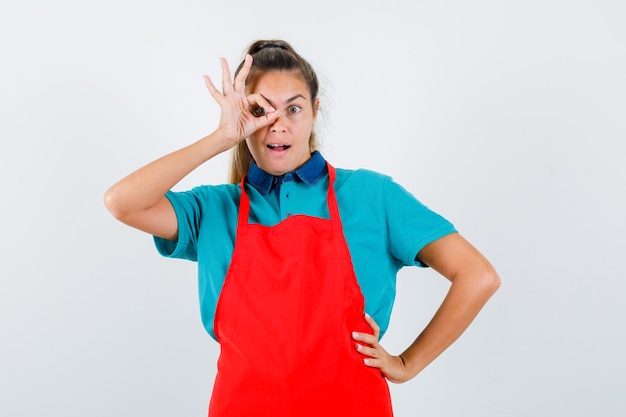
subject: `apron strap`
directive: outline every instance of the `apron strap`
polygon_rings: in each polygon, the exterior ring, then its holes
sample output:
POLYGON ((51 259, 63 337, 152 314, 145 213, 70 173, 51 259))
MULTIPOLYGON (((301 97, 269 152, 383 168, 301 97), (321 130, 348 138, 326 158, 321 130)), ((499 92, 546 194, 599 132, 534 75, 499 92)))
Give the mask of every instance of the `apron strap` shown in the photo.
POLYGON ((327 162, 327 165, 329 177, 329 183, 327 197, 327 201, 330 217, 333 222, 341 227, 340 215, 339 214, 338 206, 334 189, 335 177, 336 177, 335 168, 327 162))
POLYGON ((250 206, 249 198, 245 190, 245 179, 248 177, 245 175, 240 182, 241 194, 239 207, 238 222, 237 233, 240 233, 244 228, 248 222, 249 218, 250 206))
MULTIPOLYGON (((329 183, 327 195, 327 203, 331 221, 336 223, 340 221, 338 206, 334 189, 334 183, 336 175, 334 167, 330 163, 326 162, 329 176, 329 183)), ((239 207, 238 226, 238 230, 243 228, 249 222, 250 204, 249 198, 245 190, 245 181, 248 175, 245 175, 240 182, 241 194, 239 207)))

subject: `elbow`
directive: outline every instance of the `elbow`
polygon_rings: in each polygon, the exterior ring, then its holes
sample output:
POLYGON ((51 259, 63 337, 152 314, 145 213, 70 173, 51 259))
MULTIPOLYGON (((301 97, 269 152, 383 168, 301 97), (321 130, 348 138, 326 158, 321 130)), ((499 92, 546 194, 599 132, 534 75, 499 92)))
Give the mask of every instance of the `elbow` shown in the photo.
POLYGON ((480 285, 483 291, 490 297, 500 288, 501 284, 501 280, 499 276, 493 267, 489 266, 483 273, 480 281, 480 285))
POLYGON ((126 211, 123 203, 124 199, 116 189, 115 186, 113 186, 105 192, 103 199, 104 204, 107 210, 118 220, 123 221, 126 211))

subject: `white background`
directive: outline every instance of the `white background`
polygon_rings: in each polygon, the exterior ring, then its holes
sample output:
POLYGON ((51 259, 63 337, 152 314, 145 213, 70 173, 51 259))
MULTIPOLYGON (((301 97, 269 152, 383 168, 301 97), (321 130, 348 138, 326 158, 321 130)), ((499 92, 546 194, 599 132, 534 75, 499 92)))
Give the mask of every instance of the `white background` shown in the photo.
MULTIPOLYGON (((626 205, 626 173, 623 143, 626 137, 626 3, 618 0, 434 1, 235 1, 59 0, 54 2, 25 0, 0 5, 0 151, 2 258, 0 265, 0 416, 205 416, 219 349, 201 327, 197 300, 195 263, 160 258, 150 237, 116 222, 105 210, 101 196, 112 183, 150 160, 186 145, 210 132, 216 125, 219 110, 202 83, 202 73, 220 79, 218 57, 225 56, 234 67, 248 44, 258 38, 285 38, 313 64, 321 78, 323 115, 318 126, 325 156, 337 167, 366 167, 391 175, 430 207, 444 215, 493 262, 503 281, 502 287, 462 338, 413 381, 391 388, 397 416, 622 416, 626 414, 625 318, 623 261, 626 205)), ((431 271, 412 268, 400 272, 398 298, 384 346, 398 354, 429 321, 448 285, 431 271)), ((177 188, 226 180, 227 154, 198 169, 177 188)))

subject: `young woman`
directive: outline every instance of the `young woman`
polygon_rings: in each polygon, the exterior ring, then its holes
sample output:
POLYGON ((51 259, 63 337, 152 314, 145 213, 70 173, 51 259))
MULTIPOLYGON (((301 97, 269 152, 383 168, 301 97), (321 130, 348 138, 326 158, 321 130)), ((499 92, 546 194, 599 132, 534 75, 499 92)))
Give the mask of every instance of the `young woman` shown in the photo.
POLYGON ((461 335, 499 285, 499 278, 489 262, 455 230, 452 224, 429 209, 388 177, 371 171, 334 169, 317 150, 313 130, 318 111, 318 80, 311 66, 286 41, 254 41, 232 80, 228 64, 222 59, 222 91, 206 76, 207 89, 221 107, 220 124, 214 132, 196 142, 144 166, 112 186, 105 195, 105 205, 118 220, 155 236, 156 246, 162 255, 198 261, 201 314, 208 333, 220 343, 221 352, 209 410, 209 416, 392 416, 387 380, 398 384, 414 377, 461 335), (450 290, 428 326, 403 353, 395 357, 378 343, 387 328, 395 293, 395 273, 405 265, 431 266, 451 282, 450 290), (213 157, 232 148, 231 184, 200 186, 186 192, 171 192, 171 188, 190 172, 213 157))

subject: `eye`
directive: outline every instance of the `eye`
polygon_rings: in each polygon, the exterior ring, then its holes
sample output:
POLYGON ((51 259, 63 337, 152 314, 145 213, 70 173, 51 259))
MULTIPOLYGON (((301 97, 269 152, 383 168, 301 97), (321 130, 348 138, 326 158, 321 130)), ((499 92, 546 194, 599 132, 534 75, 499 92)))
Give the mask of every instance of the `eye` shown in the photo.
POLYGON ((267 112, 264 108, 260 107, 258 107, 252 111, 252 113, 255 117, 259 117, 263 116, 267 114, 267 112))
POLYGON ((301 111, 301 107, 294 105, 290 106, 287 108, 288 113, 293 114, 299 113, 301 111))

